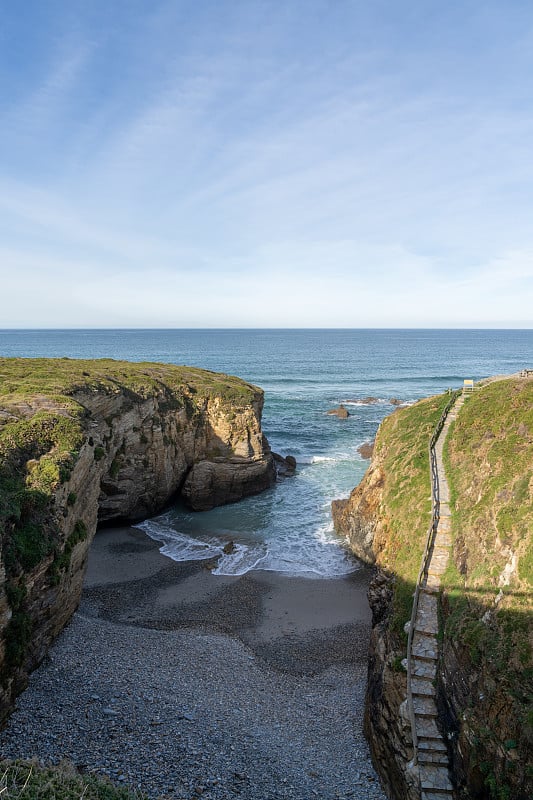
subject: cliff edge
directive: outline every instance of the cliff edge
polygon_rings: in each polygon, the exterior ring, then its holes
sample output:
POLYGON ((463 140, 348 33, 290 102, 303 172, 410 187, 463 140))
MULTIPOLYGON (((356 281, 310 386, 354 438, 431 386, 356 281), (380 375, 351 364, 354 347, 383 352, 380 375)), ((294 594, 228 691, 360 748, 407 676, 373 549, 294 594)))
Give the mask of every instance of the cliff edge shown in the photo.
POLYGON ((60 359, 0 359, 0 722, 7 716, 16 694, 24 688, 29 671, 41 661, 54 637, 61 631, 79 603, 88 550, 99 521, 136 520, 158 511, 177 493, 196 511, 235 501, 268 488, 276 480, 273 459, 261 428, 263 391, 234 377, 197 369, 158 364, 60 359))
MULTIPOLYGON (((439 603, 441 647, 437 679, 439 726, 447 739, 455 786, 455 797, 461 800, 525 800, 533 795, 533 773, 530 755, 533 742, 533 719, 531 712, 533 661, 532 597, 533 571, 533 379, 513 377, 479 386, 465 404, 449 431, 444 454, 451 494, 453 557, 443 578, 439 603)), ((411 732, 405 708, 406 676, 402 662, 406 655, 405 623, 409 620, 413 593, 431 513, 428 441, 449 396, 442 395, 392 413, 380 426, 371 466, 348 500, 333 502, 335 529, 348 539, 356 556, 378 567, 369 594, 373 615, 365 725, 376 767, 390 798, 414 798, 418 796, 407 767, 412 757, 411 732)))

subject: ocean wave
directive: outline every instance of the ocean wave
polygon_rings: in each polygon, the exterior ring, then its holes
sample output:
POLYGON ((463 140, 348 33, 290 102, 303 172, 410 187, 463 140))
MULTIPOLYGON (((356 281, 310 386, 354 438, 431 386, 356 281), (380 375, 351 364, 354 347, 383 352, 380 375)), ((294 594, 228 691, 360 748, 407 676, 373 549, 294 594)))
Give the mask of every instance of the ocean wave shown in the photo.
POLYGON ((144 531, 149 537, 163 545, 160 549, 160 552, 175 561, 205 560, 219 557, 223 552, 224 543, 215 538, 203 539, 193 538, 177 530, 168 523, 152 520, 147 520, 133 526, 144 531))
POLYGON ((378 398, 366 399, 342 399, 340 402, 342 405, 359 407, 362 406, 385 405, 390 403, 390 399, 378 398))
POLYGON ((340 459, 332 456, 310 455, 300 455, 296 456, 297 461, 297 465, 308 465, 327 462, 336 462, 340 459))
POLYGON ((238 543, 233 545, 233 549, 231 553, 223 553, 219 560, 216 568, 212 570, 212 574, 223 576, 240 576, 252 570, 261 568, 261 563, 267 556, 268 550, 265 545, 249 546, 238 543))
POLYGON ((161 543, 160 553, 177 562, 208 560, 216 561, 212 574, 222 576, 241 576, 252 570, 281 572, 293 576, 328 578, 349 574, 360 567, 340 544, 330 522, 320 527, 304 542, 283 535, 274 540, 252 544, 234 541, 228 553, 228 539, 209 536, 194 538, 174 528, 168 514, 155 520, 147 520, 135 525, 153 539, 161 543))

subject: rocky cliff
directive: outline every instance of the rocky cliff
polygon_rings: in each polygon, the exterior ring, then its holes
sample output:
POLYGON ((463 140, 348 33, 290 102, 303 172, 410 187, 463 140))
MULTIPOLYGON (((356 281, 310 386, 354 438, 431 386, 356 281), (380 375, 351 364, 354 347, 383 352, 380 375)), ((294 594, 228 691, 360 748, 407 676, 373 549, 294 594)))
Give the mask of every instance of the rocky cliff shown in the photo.
POLYGON ((68 620, 79 603, 88 549, 99 521, 136 520, 160 510, 177 492, 196 511, 236 500, 270 487, 275 479, 274 461, 260 427, 263 391, 236 378, 195 369, 155 364, 130 364, 125 362, 0 358, 0 722, 6 716, 17 693, 24 687, 28 672, 43 658, 51 642, 68 620))
MULTIPOLYGON (((454 557, 444 578, 440 604, 442 645, 437 681, 441 730, 446 734, 456 787, 456 798, 467 800, 523 800, 533 796, 531 749, 533 742, 532 628, 533 432, 533 380, 517 378, 481 386, 466 403, 450 431, 445 452, 448 480, 452 492, 454 557)), ((381 423, 370 468, 349 499, 332 504, 336 530, 348 539, 357 557, 378 567, 369 594, 373 614, 365 724, 375 764, 390 798, 418 798, 407 767, 412 756, 411 736, 404 705, 406 676, 401 662, 406 654, 405 622, 409 619, 414 588, 430 515, 430 489, 427 445, 447 397, 432 398, 395 413, 381 423)))

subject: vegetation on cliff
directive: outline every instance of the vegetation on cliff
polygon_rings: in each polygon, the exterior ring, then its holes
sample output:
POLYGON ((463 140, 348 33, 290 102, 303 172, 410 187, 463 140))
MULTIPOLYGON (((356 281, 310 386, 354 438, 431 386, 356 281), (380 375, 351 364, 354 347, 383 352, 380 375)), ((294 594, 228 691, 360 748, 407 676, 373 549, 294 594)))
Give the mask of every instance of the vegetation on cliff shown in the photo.
POLYGON ((0 724, 23 686, 29 670, 43 658, 50 643, 66 623, 79 602, 88 548, 99 519, 139 519, 159 510, 179 491, 193 509, 235 501, 271 486, 275 476, 272 457, 260 426, 263 394, 260 389, 234 377, 189 367, 104 360, 40 359, 0 359, 0 724))
POLYGON ((533 380, 513 378, 490 383, 474 392, 451 427, 447 442, 446 463, 451 495, 454 558, 444 578, 443 637, 446 658, 448 648, 470 677, 469 690, 462 709, 450 708, 455 715, 461 748, 467 740, 471 746, 470 762, 462 766, 471 783, 483 787, 487 797, 505 800, 519 796, 516 787, 520 786, 524 797, 533 795, 533 765, 529 759, 533 746, 533 436, 533 380))
POLYGON ((60 766, 44 767, 35 762, 4 760, 0 760, 0 790, 3 800, 72 800, 76 798, 87 800, 143 800, 144 795, 116 785, 107 780, 90 775, 81 775, 72 764, 64 762, 60 766))
POLYGON ((411 613, 413 588, 416 583, 431 517, 431 487, 428 460, 429 439, 449 399, 449 394, 444 394, 421 401, 412 406, 397 411, 382 421, 374 448, 373 464, 378 464, 381 477, 376 507, 372 510, 380 516, 380 526, 373 539, 373 548, 377 563, 382 568, 394 576, 392 629, 403 643, 407 641, 403 628, 411 613))
MULTIPOLYGON (((260 390, 237 378, 188 367, 159 364, 121 362, 108 359, 93 361, 66 359, 5 359, 0 359, 0 537, 8 577, 36 566, 55 546, 53 525, 50 525, 50 501, 57 487, 68 480, 85 436, 90 415, 84 407, 82 397, 87 393, 124 394, 135 403, 153 396, 163 400, 163 406, 185 407, 192 416, 195 412, 195 397, 219 397, 224 403, 243 404, 252 402, 260 390)), ((104 455, 104 448, 97 446, 94 452, 95 461, 104 455)), ((117 460, 111 467, 111 474, 119 468, 117 460)))
MULTIPOLYGON (((533 379, 509 378, 476 387, 450 428, 444 452, 451 495, 453 555, 441 587, 441 661, 438 677, 439 705, 451 745, 451 754, 461 799, 512 800, 533 796, 533 779, 530 755, 533 744, 533 659, 532 595, 533 579, 533 379)), ((400 719, 401 696, 405 697, 405 679, 401 666, 407 639, 403 626, 410 617, 413 595, 431 516, 431 494, 428 453, 429 438, 449 397, 446 393, 395 412, 380 425, 370 469, 348 500, 333 508, 337 530, 356 542, 371 533, 373 557, 381 570, 371 590, 375 626, 371 647, 367 725, 374 753, 392 762, 400 751, 405 762, 410 758, 409 744, 400 719)))

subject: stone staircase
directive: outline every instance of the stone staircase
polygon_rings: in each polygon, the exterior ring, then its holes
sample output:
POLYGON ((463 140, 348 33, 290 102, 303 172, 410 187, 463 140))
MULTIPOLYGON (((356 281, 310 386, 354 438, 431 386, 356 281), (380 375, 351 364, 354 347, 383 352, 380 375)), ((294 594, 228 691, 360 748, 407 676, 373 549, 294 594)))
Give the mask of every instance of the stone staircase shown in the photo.
POLYGON ((443 464, 443 446, 450 424, 455 418, 464 401, 464 396, 460 396, 449 411, 441 431, 435 443, 436 477, 434 472, 433 481, 438 480, 438 486, 433 486, 433 496, 439 498, 435 520, 434 537, 430 546, 426 569, 418 587, 418 602, 411 639, 410 668, 408 678, 412 700, 411 722, 414 723, 413 740, 415 747, 414 765, 418 766, 421 800, 449 800, 453 795, 453 787, 450 779, 447 747, 437 725, 436 689, 435 684, 438 661, 438 595, 442 576, 446 569, 451 549, 449 491, 443 464))

